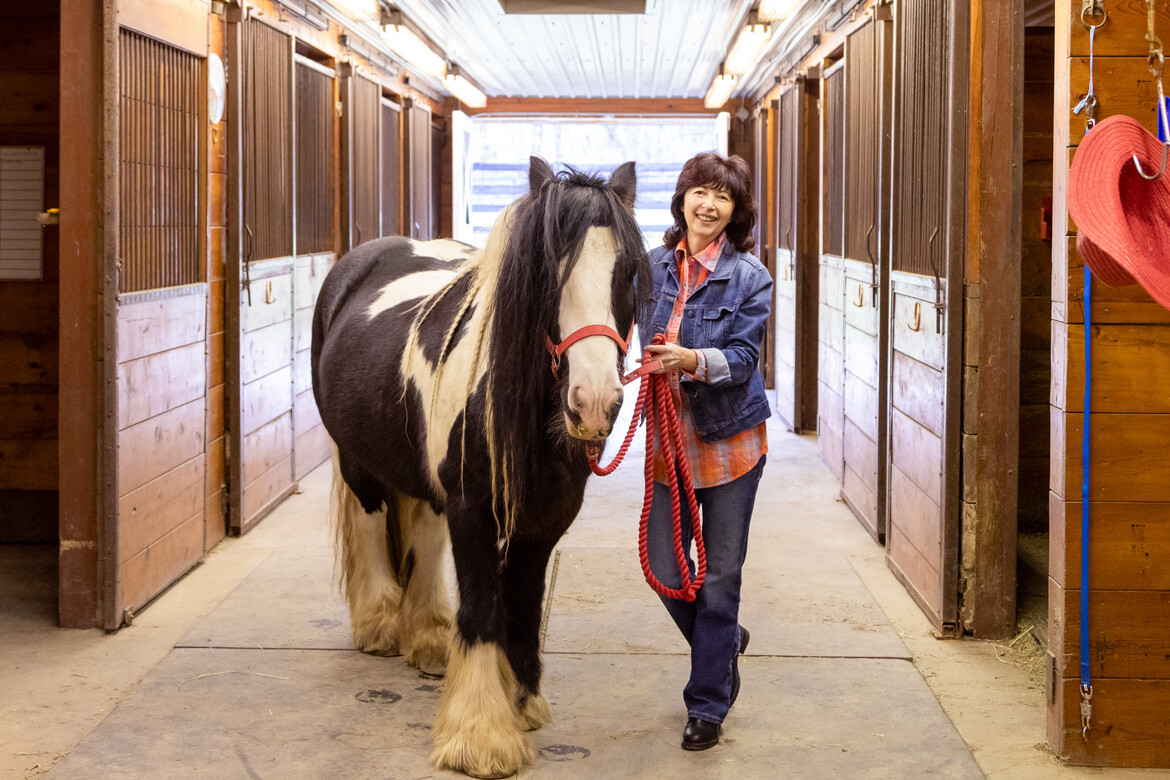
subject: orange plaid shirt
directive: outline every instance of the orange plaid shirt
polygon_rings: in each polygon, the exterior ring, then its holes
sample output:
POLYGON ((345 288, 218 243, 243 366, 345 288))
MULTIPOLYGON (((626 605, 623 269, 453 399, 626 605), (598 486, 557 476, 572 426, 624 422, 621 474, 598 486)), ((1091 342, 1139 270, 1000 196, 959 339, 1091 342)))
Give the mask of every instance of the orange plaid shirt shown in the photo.
MULTIPOLYGON (((766 422, 719 441, 705 442, 700 438, 690 409, 688 396, 681 392, 679 372, 670 374, 672 392, 679 414, 681 430, 695 488, 706 488, 728 483, 749 472, 767 451, 766 422)), ((700 287, 714 270, 721 256, 725 235, 720 235, 718 239, 696 255, 688 257, 685 235, 675 251, 679 290, 665 334, 667 342, 677 343, 687 299, 700 287)), ((665 459, 656 441, 654 477, 657 482, 667 483, 665 459)), ((702 352, 697 350, 698 365, 692 377, 695 381, 707 381, 707 365, 702 352)))

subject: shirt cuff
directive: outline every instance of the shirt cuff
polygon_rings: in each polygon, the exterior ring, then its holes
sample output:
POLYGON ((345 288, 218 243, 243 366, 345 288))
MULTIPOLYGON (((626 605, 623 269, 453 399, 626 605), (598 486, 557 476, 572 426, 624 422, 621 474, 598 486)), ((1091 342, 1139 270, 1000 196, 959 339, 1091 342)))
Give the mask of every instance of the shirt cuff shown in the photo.
POLYGON ((702 350, 694 349, 693 351, 696 356, 697 365, 693 372, 688 372, 684 371, 690 379, 705 383, 707 380, 707 360, 702 350))
POLYGON ((726 357, 720 349, 713 348, 696 349, 705 365, 705 375, 703 379, 699 380, 711 385, 717 385, 731 380, 730 368, 726 357))

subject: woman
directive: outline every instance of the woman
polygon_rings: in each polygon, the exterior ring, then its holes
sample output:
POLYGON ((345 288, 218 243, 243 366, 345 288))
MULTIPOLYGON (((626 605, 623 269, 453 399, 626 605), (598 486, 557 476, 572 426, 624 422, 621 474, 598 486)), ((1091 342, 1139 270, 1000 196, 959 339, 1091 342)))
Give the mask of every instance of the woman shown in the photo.
MULTIPOLYGON (((741 578, 752 510, 767 451, 766 422, 770 412, 757 362, 770 310, 772 280, 766 268, 750 252, 755 243, 752 234, 757 217, 749 167, 742 158, 706 152, 685 163, 670 205, 675 224, 665 233, 664 245, 649 252, 654 281, 650 301, 638 318, 647 357, 663 364, 655 373, 670 373, 701 514, 707 564, 706 578, 693 603, 663 597, 666 608, 691 647, 691 675, 683 693, 688 717, 681 744, 685 750, 705 750, 719 743, 722 723, 739 690, 738 656, 746 650, 750 634, 738 624, 741 578), (649 344, 655 334, 664 334, 666 344, 649 344)), ((678 589, 682 583, 673 542, 670 490, 665 483, 666 467, 659 450, 648 530, 648 551, 652 571, 665 586, 678 589)), ((690 550, 690 518, 684 498, 682 523, 685 549, 690 550)), ((696 566, 688 554, 691 573, 696 566)))

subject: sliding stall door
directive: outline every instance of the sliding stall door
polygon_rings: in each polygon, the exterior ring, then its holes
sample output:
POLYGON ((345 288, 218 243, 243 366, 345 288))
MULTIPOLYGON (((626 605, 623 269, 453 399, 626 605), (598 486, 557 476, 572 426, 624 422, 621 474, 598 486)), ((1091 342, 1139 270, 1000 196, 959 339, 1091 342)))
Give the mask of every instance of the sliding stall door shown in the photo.
POLYGON ((321 421, 312 390, 310 360, 312 315, 317 297, 328 271, 335 261, 334 245, 336 231, 334 227, 335 111, 336 74, 333 70, 297 55, 295 71, 295 135, 296 229, 294 291, 294 403, 293 407, 294 457, 294 476, 298 481, 330 456, 331 441, 321 421))
POLYGON ((432 212, 432 178, 433 174, 431 112, 425 104, 415 100, 407 100, 404 107, 405 135, 405 165, 407 230, 406 234, 415 239, 428 240, 433 237, 432 212))
POLYGON ((203 58, 124 28, 119 31, 118 224, 118 256, 121 261, 116 309, 117 377, 117 528, 114 567, 116 587, 104 628, 116 628, 201 559, 204 549, 205 478, 207 471, 206 432, 211 420, 207 365, 208 286, 205 279, 201 182, 205 172, 200 152, 204 137, 199 98, 203 85, 203 58))
POLYGON ((294 296, 294 211, 293 122, 294 82, 292 37, 258 20, 252 19, 228 24, 229 67, 229 216, 227 300, 228 321, 226 358, 229 419, 228 481, 230 526, 235 534, 248 530, 294 489, 294 296))
POLYGON ((902 0, 897 21, 899 55, 896 66, 892 211, 890 412, 887 562, 941 633, 956 633, 958 608, 959 406, 961 395, 961 270, 964 252, 965 132, 962 125, 965 75, 959 71, 966 48, 965 16, 934 0, 902 0))
POLYGON ((845 92, 844 221, 844 270, 845 318, 843 331, 844 371, 843 417, 843 467, 842 496, 866 529, 881 543, 885 537, 885 502, 881 499, 886 478, 887 377, 888 311, 888 252, 882 252, 883 238, 888 235, 888 184, 890 95, 888 69, 892 24, 874 20, 849 35, 846 46, 845 92))

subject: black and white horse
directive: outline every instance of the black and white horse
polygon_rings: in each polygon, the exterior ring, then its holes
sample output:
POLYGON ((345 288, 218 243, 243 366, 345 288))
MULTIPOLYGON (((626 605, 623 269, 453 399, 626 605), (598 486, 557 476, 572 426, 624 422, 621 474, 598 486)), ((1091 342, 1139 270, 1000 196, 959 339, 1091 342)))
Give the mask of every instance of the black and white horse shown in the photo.
POLYGON ((362 244, 340 260, 323 284, 313 320, 312 381, 321 416, 336 445, 332 509, 336 528, 339 567, 357 648, 373 654, 403 654, 410 665, 447 676, 434 729, 434 764, 484 778, 512 775, 531 759, 532 748, 523 732, 547 724, 551 711, 540 687, 539 636, 545 573, 551 551, 578 513, 588 475, 587 450, 609 435, 621 402, 622 338, 629 333, 635 314, 635 288, 646 290, 649 270, 642 237, 632 215, 636 182, 633 162, 620 166, 609 180, 572 170, 559 174, 535 156, 529 170, 530 193, 500 214, 482 251, 448 239, 420 242, 396 236, 362 244), (441 564, 448 532, 457 573, 459 604, 453 631, 441 564), (550 366, 549 343, 562 343, 592 325, 566 349, 556 372, 550 366))

